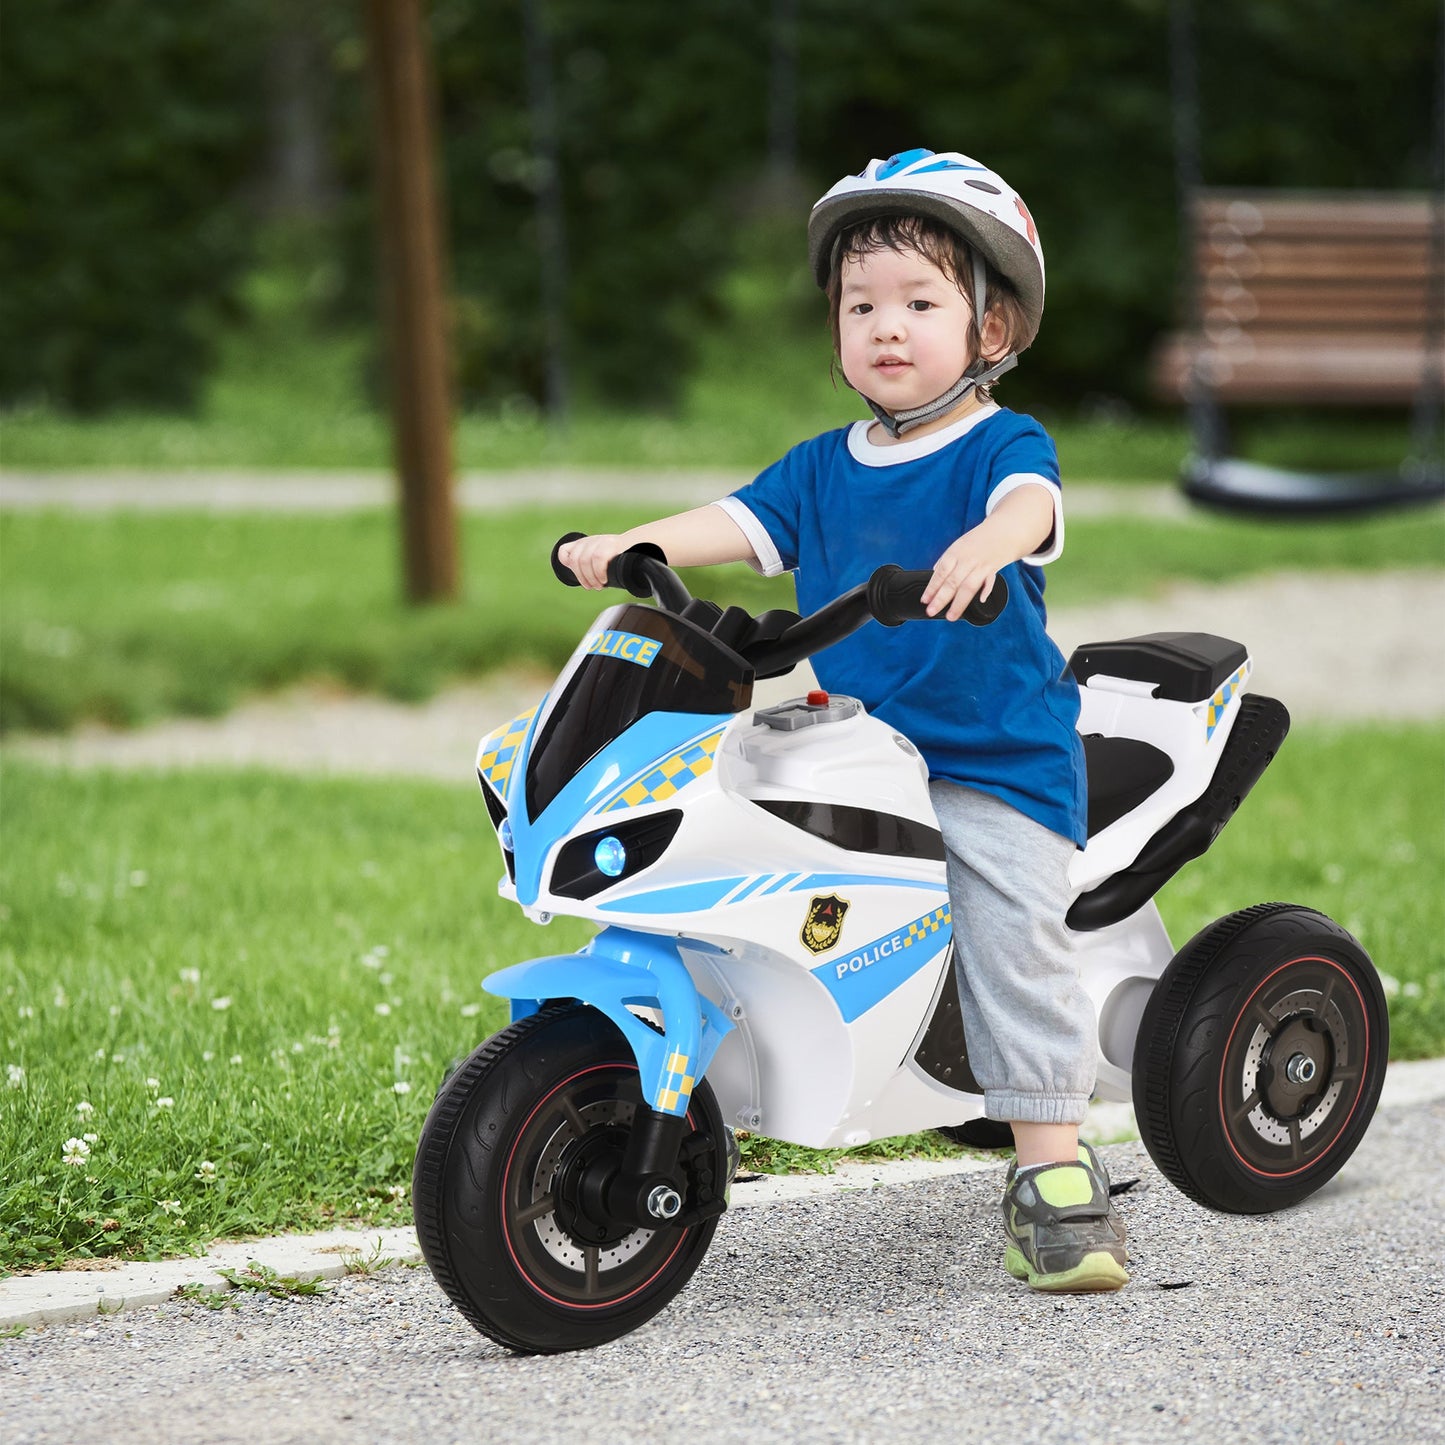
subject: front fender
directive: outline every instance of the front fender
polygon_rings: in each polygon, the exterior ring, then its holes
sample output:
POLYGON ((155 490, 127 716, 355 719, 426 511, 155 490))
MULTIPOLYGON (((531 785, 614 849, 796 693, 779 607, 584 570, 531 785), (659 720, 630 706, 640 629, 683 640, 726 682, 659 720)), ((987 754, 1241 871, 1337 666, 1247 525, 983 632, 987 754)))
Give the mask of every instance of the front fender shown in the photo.
POLYGON ((672 939, 617 928, 607 928, 576 954, 542 957, 498 971, 483 982, 487 992, 510 1000, 512 1021, 533 1013, 547 1000, 573 998, 599 1010, 618 1026, 633 1052, 640 1071, 643 1095, 658 1112, 682 1115, 686 1111, 695 1082, 701 1078, 732 1023, 695 986, 672 939), (629 1005, 658 1010, 664 1024, 660 1034, 630 1010, 629 1005))

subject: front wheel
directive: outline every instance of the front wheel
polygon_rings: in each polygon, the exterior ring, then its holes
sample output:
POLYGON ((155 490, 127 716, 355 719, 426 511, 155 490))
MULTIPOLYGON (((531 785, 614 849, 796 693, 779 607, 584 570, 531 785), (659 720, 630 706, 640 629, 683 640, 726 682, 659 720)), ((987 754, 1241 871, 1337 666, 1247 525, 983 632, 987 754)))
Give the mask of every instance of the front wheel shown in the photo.
POLYGON ((1275 902, 1228 915, 1194 937, 1163 972, 1141 1017, 1133 1066, 1133 1099, 1142 1137, 1156 1165, 1180 1190, 1204 1206, 1231 1213, 1264 1213, 1298 1203, 1335 1175, 1361 1140, 1378 1102, 1388 1056, 1388 1015, 1379 976, 1365 951, 1349 933, 1315 910, 1275 902))
MULTIPOLYGON (((414 1166, 413 1199, 419 1242, 432 1273, 466 1318, 479 1330, 508 1348, 527 1353, 552 1353, 595 1346, 637 1328, 666 1306, 692 1275, 713 1237, 716 1217, 685 1226, 628 1229, 590 1216, 577 1180, 607 1155, 620 1156, 642 1097, 634 1057, 618 1028, 597 1011, 577 1004, 549 1008, 515 1023, 480 1046, 443 1085, 425 1123, 414 1166)), ((692 1093, 684 1151, 710 1150, 716 1178, 727 1179, 726 1129, 705 1080, 692 1093)))

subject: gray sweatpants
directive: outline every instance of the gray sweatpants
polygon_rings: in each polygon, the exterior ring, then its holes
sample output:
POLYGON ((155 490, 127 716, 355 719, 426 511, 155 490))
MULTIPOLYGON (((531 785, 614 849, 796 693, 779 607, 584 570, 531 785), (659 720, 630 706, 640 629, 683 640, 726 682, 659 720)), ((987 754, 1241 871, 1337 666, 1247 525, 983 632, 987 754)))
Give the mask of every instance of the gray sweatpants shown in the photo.
POLYGON ((935 779, 929 786, 946 848, 956 970, 969 1063, 984 1092, 987 1117, 998 1120, 1061 1124, 1082 1123, 1096 1081, 1097 1027, 1093 1005, 1080 983, 1071 938, 1063 923, 1069 900, 1067 871, 1076 846, 991 794, 935 779))

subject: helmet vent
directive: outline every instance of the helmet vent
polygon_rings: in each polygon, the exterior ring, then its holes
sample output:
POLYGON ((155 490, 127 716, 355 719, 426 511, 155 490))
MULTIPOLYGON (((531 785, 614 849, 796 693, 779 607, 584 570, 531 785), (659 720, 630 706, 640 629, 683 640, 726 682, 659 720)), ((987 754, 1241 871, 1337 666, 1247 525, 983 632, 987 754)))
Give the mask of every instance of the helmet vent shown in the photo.
POLYGON ((1003 194, 998 187, 988 182, 972 178, 966 178, 964 183, 969 186, 994 195, 1003 194))

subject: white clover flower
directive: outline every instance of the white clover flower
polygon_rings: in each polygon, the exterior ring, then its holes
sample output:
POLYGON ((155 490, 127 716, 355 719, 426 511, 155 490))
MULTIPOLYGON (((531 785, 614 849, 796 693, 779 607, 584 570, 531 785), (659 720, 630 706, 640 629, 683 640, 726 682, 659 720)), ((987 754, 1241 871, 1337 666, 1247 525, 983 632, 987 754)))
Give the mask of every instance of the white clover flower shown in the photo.
POLYGON ((19 1018, 29 1020, 34 1019, 35 1015, 35 1010, 33 1006, 26 1005, 20 1007, 17 1012, 19 1018))
POLYGON ((242 1055, 238 1054, 231 1055, 229 1061, 232 1066, 239 1065, 243 1062, 242 1055))
POLYGON ((145 1081, 147 1089, 154 1093, 158 1091, 160 1087, 160 1081, 156 1078, 152 1077, 148 1077, 145 1081))
POLYGON ((391 1005, 385 1002, 375 1004, 374 1009, 375 1013, 380 1016, 388 1016, 391 1012, 391 1005))
POLYGON ((69 1000, 67 995, 62 987, 58 986, 54 990, 52 1003, 54 1008, 58 1009, 62 1009, 68 1006, 69 1000))
POLYGON ((120 1064, 125 1062, 125 1054, 122 1052, 114 1052, 111 1056, 111 1063, 120 1064))
POLYGON ((77 1167, 85 1165, 91 1152, 90 1145, 82 1138, 73 1137, 66 1140, 62 1152, 62 1161, 66 1166, 77 1167))
POLYGON ((388 946, 383 944, 375 945, 372 951, 379 958, 384 959, 390 956, 390 950, 388 946))
POLYGON ((121 1007, 118 1005, 110 1005, 108 1011, 108 1013, 111 1018, 116 1018, 120 1016, 122 1011, 121 1007))
POLYGON ((174 1105, 174 1099, 170 1096, 162 1096, 157 1098, 154 1102, 157 1109, 171 1109, 174 1105))
POLYGON ((404 1095, 410 1092, 412 1087, 409 1081, 399 1080, 393 1084, 392 1088, 393 1092, 399 1095, 404 1095))
POLYGON ((179 1200, 173 1199, 167 1200, 157 1200, 157 1207, 163 1212, 169 1214, 178 1214, 181 1206, 179 1200))
POLYGON ((103 1047, 96 1050, 93 1057, 96 1061, 104 1062, 107 1056, 106 1050, 103 1047))
POLYGON ((395 1201, 400 1201, 406 1197, 407 1187, 401 1184, 389 1186, 386 1192, 388 1197, 395 1201))
POLYGON ((26 1071, 22 1066, 15 1064, 7 1064, 7 1086, 12 1089, 21 1089, 25 1086, 26 1078, 26 1071))
POLYGON ((225 1011, 231 1007, 232 999, 228 996, 221 996, 212 998, 211 1005, 212 1009, 218 1011, 225 1011))
POLYGON ((200 972, 198 968, 191 967, 180 969, 179 974, 181 982, 191 986, 198 985, 200 980, 200 972))
POLYGON ((304 1052, 305 1045, 300 1041, 295 1041, 291 1047, 292 1054, 300 1054, 304 1052))
POLYGON ((94 1114, 95 1110, 93 1104, 86 1100, 81 1100, 75 1107, 76 1116, 82 1119, 88 1119, 94 1114))
POLYGON ((216 1182, 218 1176, 216 1166, 212 1161, 202 1160, 194 1176, 197 1181, 208 1184, 216 1182))
POLYGON ((475 1017, 481 1012, 481 1005, 475 1002, 471 1002, 462 1006, 460 1010, 460 1015, 465 1018, 470 1018, 475 1017))
POLYGON ((210 1050, 205 1050, 201 1055, 203 1062, 210 1062, 214 1060, 215 1056, 214 1052, 210 1050))
POLYGON ((81 1136, 84 1142, 93 1145, 97 1143, 99 1139, 99 1135, 95 1133, 85 1133, 81 1136))

